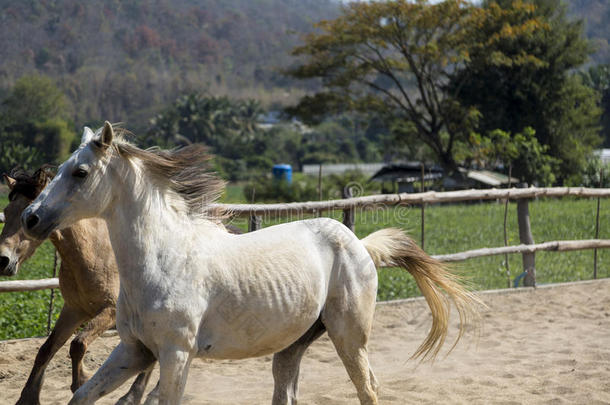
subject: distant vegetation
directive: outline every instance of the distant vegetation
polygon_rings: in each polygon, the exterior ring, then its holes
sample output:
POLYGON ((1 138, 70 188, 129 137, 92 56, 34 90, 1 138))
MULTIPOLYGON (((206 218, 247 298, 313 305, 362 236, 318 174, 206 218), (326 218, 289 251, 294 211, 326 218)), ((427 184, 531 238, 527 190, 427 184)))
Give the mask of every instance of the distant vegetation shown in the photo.
POLYGON ((238 98, 258 98, 268 105, 292 101, 309 86, 281 75, 278 71, 294 62, 289 51, 299 43, 300 34, 311 31, 313 22, 338 16, 339 3, 329 0, 160 0, 152 1, 130 0, 122 1, 92 0, 22 1, 0 0, 0 97, 24 74, 36 73, 52 77, 70 102, 72 116, 77 124, 123 121, 130 128, 139 132, 146 129, 149 119, 162 107, 184 93, 207 90, 212 95, 227 95, 238 98))
POLYGON ((584 19, 586 36, 592 41, 595 51, 592 55, 592 64, 610 64, 610 26, 607 21, 610 21, 610 5, 607 0, 570 0, 567 2, 571 14, 577 17, 584 19))

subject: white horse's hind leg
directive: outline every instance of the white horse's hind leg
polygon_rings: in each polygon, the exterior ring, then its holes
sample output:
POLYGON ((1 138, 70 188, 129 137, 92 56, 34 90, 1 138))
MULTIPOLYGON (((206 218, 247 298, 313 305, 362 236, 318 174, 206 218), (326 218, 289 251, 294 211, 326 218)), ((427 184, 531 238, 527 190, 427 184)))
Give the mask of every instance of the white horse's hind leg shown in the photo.
POLYGON ((377 405, 377 390, 376 381, 372 381, 371 377, 367 351, 366 346, 359 347, 355 344, 338 344, 331 338, 339 355, 357 391, 359 400, 362 405, 377 405))
POLYGON ((68 405, 87 404, 92 403, 117 388, 130 377, 148 368, 155 363, 155 357, 141 344, 126 344, 122 342, 112 351, 109 357, 92 378, 83 385, 77 390, 68 405))
POLYGON ((274 392, 273 396, 272 405, 294 405, 297 403, 299 370, 302 357, 309 345, 324 333, 325 328, 321 321, 317 320, 307 332, 299 339, 290 346, 280 352, 274 354, 273 361, 274 392))
POLYGON ((330 294, 323 312, 322 320, 335 347, 357 391, 360 403, 364 405, 377 405, 378 384, 369 364, 367 346, 372 324, 375 307, 376 293, 376 278, 368 283, 366 279, 356 280, 348 279, 346 284, 353 284, 347 288, 341 288, 336 291, 334 296, 330 294))

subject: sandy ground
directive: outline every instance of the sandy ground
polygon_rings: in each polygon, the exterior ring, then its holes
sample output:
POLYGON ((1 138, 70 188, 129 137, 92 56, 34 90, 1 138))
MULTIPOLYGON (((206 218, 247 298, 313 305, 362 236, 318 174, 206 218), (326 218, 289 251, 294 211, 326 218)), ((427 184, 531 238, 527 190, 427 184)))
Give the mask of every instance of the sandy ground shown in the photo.
MULTIPOLYGON (((419 299, 378 305, 370 349, 371 363, 381 384, 380 404, 610 404, 610 280, 595 281, 505 292, 482 293, 482 297, 489 307, 483 314, 483 327, 478 339, 468 335, 448 357, 441 357, 433 364, 419 364, 408 360, 427 332, 430 320, 425 302, 419 299)), ((239 361, 193 361, 183 404, 270 404, 272 391, 271 356, 239 361)), ((299 404, 358 404, 354 389, 328 338, 323 335, 306 353, 301 369, 299 404)), ((26 379, 41 339, 0 342, 0 404, 11 404, 15 402, 26 379)), ((49 367, 42 395, 42 404, 65 404, 70 397, 70 368, 68 354, 65 347, 58 354, 49 367)), ((91 370, 99 365, 118 341, 117 336, 106 336, 94 342, 88 354, 87 365, 91 370)), ((97 403, 110 404, 127 390, 125 384, 122 388, 97 403)))

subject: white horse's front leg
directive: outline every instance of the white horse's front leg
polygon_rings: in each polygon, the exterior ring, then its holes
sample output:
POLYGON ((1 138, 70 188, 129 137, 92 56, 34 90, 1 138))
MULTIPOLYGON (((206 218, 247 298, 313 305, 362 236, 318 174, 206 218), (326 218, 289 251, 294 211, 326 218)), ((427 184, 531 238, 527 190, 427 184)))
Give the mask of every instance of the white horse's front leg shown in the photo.
POLYGON ((112 352, 109 357, 91 379, 78 389, 69 403, 71 405, 89 404, 93 403, 103 396, 113 391, 129 378, 138 373, 149 368, 156 360, 152 354, 140 343, 128 344, 121 342, 112 352))
POLYGON ((180 404, 186 383, 187 379, 189 366, 192 360, 189 352, 173 347, 171 348, 163 348, 159 354, 160 374, 158 400, 158 405, 176 405, 180 404))

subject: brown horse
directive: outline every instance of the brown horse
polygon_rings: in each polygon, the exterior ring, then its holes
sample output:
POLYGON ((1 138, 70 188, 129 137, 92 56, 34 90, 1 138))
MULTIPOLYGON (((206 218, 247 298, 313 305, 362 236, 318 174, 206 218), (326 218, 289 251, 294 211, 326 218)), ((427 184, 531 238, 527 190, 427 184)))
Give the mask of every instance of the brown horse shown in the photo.
MULTIPOLYGON (((78 222, 71 227, 52 233, 49 238, 61 256, 61 266, 59 272, 59 282, 64 304, 58 319, 50 335, 41 347, 36 357, 33 368, 17 404, 38 404, 45 370, 49 362, 55 354, 81 325, 86 324, 71 342, 70 355, 72 362, 72 380, 71 389, 74 393, 89 377, 83 368, 83 358, 89 344, 115 323, 116 305, 119 288, 119 279, 114 254, 110 244, 107 228, 103 220, 97 219, 87 219, 78 222)), ((10 189, 9 203, 4 210, 5 224, 0 236, 0 275, 11 276, 16 274, 20 265, 32 255, 42 241, 29 238, 23 232, 20 221, 21 213, 38 195, 53 176, 43 169, 39 169, 33 176, 22 170, 13 170, 10 175, 3 176, 10 189)), ((119 403, 139 403, 150 373, 143 373, 137 379, 129 393, 119 403)))

